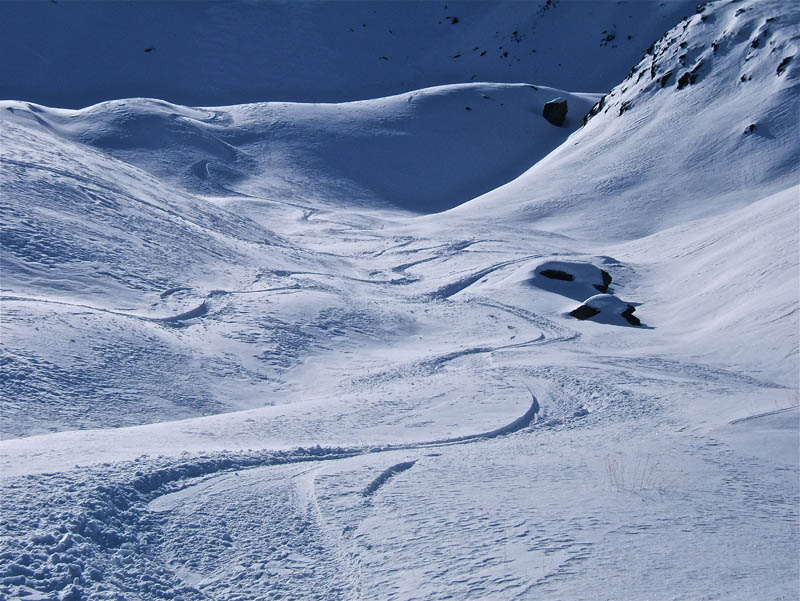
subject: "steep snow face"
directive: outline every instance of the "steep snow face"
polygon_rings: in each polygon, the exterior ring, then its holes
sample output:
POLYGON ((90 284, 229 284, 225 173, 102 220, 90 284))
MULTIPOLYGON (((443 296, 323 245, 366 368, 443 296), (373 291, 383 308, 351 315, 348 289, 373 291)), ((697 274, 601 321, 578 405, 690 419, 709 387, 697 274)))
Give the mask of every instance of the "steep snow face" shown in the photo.
POLYGON ((599 113, 561 147, 514 182, 459 209, 456 214, 483 219, 488 215, 503 215, 502 219, 523 220, 565 233, 623 239, 638 237, 693 219, 725 212, 751 203, 797 183, 796 167, 800 160, 796 136, 800 105, 798 56, 800 51, 800 12, 783 1, 750 3, 722 2, 711 4, 666 33, 601 103, 599 113), (510 196, 514 203, 502 202, 510 196))
POLYGON ((693 11, 694 1, 680 0, 661 3, 543 0, 528 2, 445 1, 433 2, 147 2, 90 2, 69 0, 56 2, 0 2, 0 52, 15 59, 0 64, 0 97, 27 100, 50 106, 80 108, 106 100, 130 97, 154 97, 185 105, 225 105, 273 100, 309 102, 338 102, 385 96, 435 85, 476 81, 511 82, 533 81, 572 91, 605 92, 618 82, 648 45, 683 16, 693 11))

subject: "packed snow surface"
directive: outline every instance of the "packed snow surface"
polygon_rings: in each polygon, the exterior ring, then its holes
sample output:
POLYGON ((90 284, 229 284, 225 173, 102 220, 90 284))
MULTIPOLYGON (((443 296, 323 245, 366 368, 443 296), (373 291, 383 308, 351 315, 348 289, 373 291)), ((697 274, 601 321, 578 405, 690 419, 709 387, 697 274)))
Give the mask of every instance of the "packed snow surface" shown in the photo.
POLYGON ((800 592, 799 209, 800 11, 781 1, 716 2, 696 9, 686 3, 199 3, 87 3, 62 2, 0 4, 7 57, 1 71, 0 134, 2 358, 0 600, 220 600, 795 599, 800 592), (567 120, 558 128, 541 116, 546 101, 567 99, 567 120), (601 309, 597 318, 578 320, 568 314, 582 303, 601 309), (631 305, 643 324, 634 328, 617 314, 631 305))

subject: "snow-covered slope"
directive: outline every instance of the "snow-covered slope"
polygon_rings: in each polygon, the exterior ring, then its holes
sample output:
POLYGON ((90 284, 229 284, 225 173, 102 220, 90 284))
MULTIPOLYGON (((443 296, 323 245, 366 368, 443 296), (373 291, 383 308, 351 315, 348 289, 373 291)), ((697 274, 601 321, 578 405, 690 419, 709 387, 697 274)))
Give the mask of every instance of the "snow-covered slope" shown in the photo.
POLYGON ((658 39, 626 78, 603 99, 598 114, 556 151, 513 182, 459 209, 458 214, 504 220, 523 220, 563 232, 585 235, 602 231, 605 238, 630 239, 694 219, 719 214, 741 207, 798 183, 796 167, 800 161, 800 150, 796 144, 800 67, 795 58, 800 50, 800 26, 785 2, 712 3, 658 39), (497 200, 512 197, 512 203, 497 200), (585 177, 573 177, 579 170, 585 177))
POLYGON ((144 99, 107 102, 78 111, 55 110, 26 103, 3 103, 5 120, 101 150, 164 180, 196 192, 245 195, 303 203, 381 206, 385 203, 416 212, 433 213, 460 204, 513 179, 560 144, 569 133, 580 126, 582 117, 600 96, 570 93, 526 84, 462 84, 425 89, 383 99, 337 104, 266 103, 207 109, 192 109, 144 99), (541 117, 545 102, 562 97, 570 103, 566 122, 557 128, 541 117))
POLYGON ((379 100, 327 105, 271 103, 196 110, 151 100, 113 101, 75 112, 18 102, 1 102, 4 187, 11 201, 3 233, 6 356, 7 432, 23 433, 90 425, 126 425, 270 404, 283 397, 280 373, 296 365, 311 349, 329 350, 327 328, 342 328, 351 335, 384 337, 406 321, 411 332, 419 328, 390 305, 375 309, 363 306, 374 294, 361 288, 414 282, 396 267, 325 255, 346 223, 326 225, 319 250, 308 232, 316 221, 353 219, 370 229, 385 226, 388 208, 428 213, 457 204, 510 180, 561 143, 581 122, 572 112, 560 128, 541 117, 544 102, 563 96, 579 116, 597 99, 524 84, 467 84, 428 89, 379 100), (252 300, 277 296, 282 308, 265 317, 250 314, 252 300), (199 319, 219 325, 218 331, 197 336, 184 328, 199 319), (331 301, 330 293, 349 280, 356 283, 345 302, 331 301), (168 392, 164 391, 159 366, 168 367, 176 376, 168 392), (41 334, 30 344, 31 318, 41 334), (233 392, 227 382, 233 375, 243 383, 233 392), (303 303, 293 299, 296 290, 305 291, 303 303), (285 235, 298 229, 302 236, 288 240, 285 235))
POLYGON ((27 98, 0 102, 2 322, 0 484, 0 599, 94 600, 441 599, 789 599, 800 591, 798 397, 800 294, 796 62, 800 12, 784 2, 713 2, 644 51, 685 3, 463 3, 227 4, 86 4, 58 3, 0 5, 8 40, 25 42, 29 57, 4 64, 27 98), (488 54, 450 58, 449 43, 517 36, 516 49, 535 40, 537 53, 483 72, 472 66, 488 54), (379 59, 369 69, 354 57, 366 46, 376 52, 384 26, 409 60, 379 59), (241 78, 288 48, 307 47, 304 35, 329 54, 291 54, 259 80, 241 78), (588 300, 600 308, 635 308, 639 326, 615 314, 576 319, 569 313, 588 300), (557 97, 568 99, 567 123, 557 128, 542 117, 543 104, 557 97), (583 114, 645 53, 642 61, 583 127, 583 114), (96 42, 106 50, 74 85, 63 85, 96 42), (344 44, 333 31, 356 16, 354 31, 367 46, 344 44), (68 92, 75 107, 108 100, 76 111, 35 104, 68 92), (54 28, 53 10, 72 28, 69 44, 54 28), (138 61, 161 57, 165 72, 148 74, 138 61), (158 99, 117 99, 125 85, 158 99), (428 36, 428 17, 442 20, 443 36, 428 36), (336 105, 275 100, 357 100, 336 105), (241 51, 223 42, 241 31, 241 51), (50 43, 73 52, 42 54, 50 43), (203 37, 195 29, 217 16, 203 37), (30 42, 33 30, 52 37, 30 42))
POLYGON ((430 218, 452 225, 463 220, 489 232, 498 224, 527 223, 566 235, 607 241, 597 252, 614 256, 641 273, 632 282, 631 299, 642 303, 665 320, 652 322, 655 327, 669 324, 676 351, 751 369, 786 375, 786 384, 796 385, 797 334, 798 266, 798 202, 800 195, 798 125, 800 110, 800 72, 794 58, 800 49, 800 22, 796 11, 788 11, 784 2, 761 2, 750 4, 714 2, 658 39, 628 77, 596 106, 586 125, 552 153, 514 181, 452 211, 430 218), (619 245, 612 240, 636 241, 619 245), (786 349, 773 354, 765 349, 786 349))

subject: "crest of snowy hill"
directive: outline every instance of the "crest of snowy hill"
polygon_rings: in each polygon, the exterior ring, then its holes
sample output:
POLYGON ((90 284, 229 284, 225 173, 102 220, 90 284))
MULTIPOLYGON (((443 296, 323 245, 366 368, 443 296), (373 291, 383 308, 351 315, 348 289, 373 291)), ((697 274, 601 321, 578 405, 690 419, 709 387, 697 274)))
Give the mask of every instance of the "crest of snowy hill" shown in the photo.
POLYGON ((187 105, 216 106, 273 100, 338 102, 385 96, 436 85, 477 81, 510 82, 533 81, 568 90, 605 92, 622 78, 630 65, 650 43, 695 7, 693 1, 647 2, 574 2, 562 0, 537 0, 529 2, 465 2, 448 0, 437 2, 223 2, 93 2, 62 0, 50 2, 0 2, 0 51, 9 59, 0 66, 0 98, 22 99, 50 106, 80 108, 105 100, 145 96, 187 105))
MULTIPOLYGON (((599 95, 577 94, 525 84, 461 84, 426 89, 381 99, 333 104, 263 103, 206 109, 182 107, 155 100, 137 99, 106 102, 78 111, 51 109, 28 103, 4 102, 3 120, 38 132, 34 136, 58 136, 58 145, 74 143, 104 152, 80 156, 91 164, 113 157, 188 191, 219 195, 254 196, 328 205, 390 206, 418 213, 436 212, 455 206, 510 181, 563 142, 567 135, 581 125, 581 119, 599 95), (558 97, 568 100, 571 112, 562 127, 555 127, 541 117, 544 103, 558 97)), ((8 139, 9 148, 26 144, 23 130, 8 139)))

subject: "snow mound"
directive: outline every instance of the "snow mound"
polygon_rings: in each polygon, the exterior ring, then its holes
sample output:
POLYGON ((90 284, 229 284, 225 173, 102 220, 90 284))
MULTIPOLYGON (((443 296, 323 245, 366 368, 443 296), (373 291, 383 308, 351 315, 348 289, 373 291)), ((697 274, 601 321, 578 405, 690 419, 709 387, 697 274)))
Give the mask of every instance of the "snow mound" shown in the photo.
POLYGON ((612 280, 611 276, 608 271, 601 269, 590 263, 550 260, 542 263, 535 268, 533 276, 529 281, 530 284, 544 290, 577 300, 584 299, 598 292, 606 293, 612 280))
POLYGON ((577 308, 571 311, 570 315, 580 320, 591 319, 603 323, 618 325, 632 325, 637 326, 641 324, 640 320, 636 317, 632 315, 636 308, 633 305, 621 300, 617 296, 610 294, 598 294, 589 298, 581 305, 577 308))

